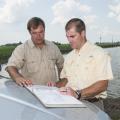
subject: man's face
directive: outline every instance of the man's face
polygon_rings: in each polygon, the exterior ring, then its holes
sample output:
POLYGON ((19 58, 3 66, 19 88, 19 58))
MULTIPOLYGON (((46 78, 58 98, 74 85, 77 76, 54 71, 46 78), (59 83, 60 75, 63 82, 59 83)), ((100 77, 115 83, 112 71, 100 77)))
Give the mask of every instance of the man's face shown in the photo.
POLYGON ((76 28, 74 27, 73 27, 67 31, 66 32, 66 36, 70 44, 73 49, 79 49, 80 48, 83 41, 83 36, 80 34, 82 33, 76 32, 76 28))
POLYGON ((41 25, 40 25, 36 28, 38 29, 35 29, 31 28, 30 35, 31 33, 31 38, 34 44, 37 46, 44 44, 44 40, 45 30, 43 26, 41 25))

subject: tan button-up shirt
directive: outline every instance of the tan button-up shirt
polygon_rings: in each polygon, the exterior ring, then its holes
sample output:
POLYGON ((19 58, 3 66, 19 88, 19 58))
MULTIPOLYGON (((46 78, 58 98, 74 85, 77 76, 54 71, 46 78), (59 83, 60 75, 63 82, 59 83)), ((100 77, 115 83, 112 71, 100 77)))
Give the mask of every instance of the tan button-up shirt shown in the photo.
POLYGON ((36 84, 47 85, 45 84, 49 81, 54 81, 54 83, 57 79, 56 71, 55 69, 55 65, 57 66, 58 70, 62 69, 64 60, 62 54, 61 55, 60 51, 56 45, 51 42, 45 40, 45 44, 42 49, 38 48, 33 44, 32 40, 28 40, 23 44, 17 47, 16 48, 13 52, 10 58, 9 59, 7 66, 14 66, 21 71, 21 74, 27 79, 28 79, 32 80, 34 84, 36 84))
MULTIPOLYGON (((91 42, 86 42, 84 46, 81 48, 79 52, 75 50, 74 50, 70 53, 66 57, 63 69, 61 73, 61 78, 66 78, 68 79, 68 83, 67 86, 71 87, 75 90, 79 89, 83 89, 90 86, 91 85, 98 81, 103 80, 109 80, 113 79, 113 76, 111 68, 110 57, 107 53, 103 51, 103 49, 97 46, 90 43, 91 42)), ((97 96, 100 97, 104 98, 106 97, 106 93, 104 92, 97 96)))

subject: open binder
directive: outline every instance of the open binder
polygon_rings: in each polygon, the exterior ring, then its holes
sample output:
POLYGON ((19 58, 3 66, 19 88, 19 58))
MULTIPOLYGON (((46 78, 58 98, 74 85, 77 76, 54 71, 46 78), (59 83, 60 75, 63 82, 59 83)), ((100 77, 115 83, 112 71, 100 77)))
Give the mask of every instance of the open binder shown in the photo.
POLYGON ((33 86, 29 86, 25 87, 31 92, 32 92, 32 94, 36 96, 42 103, 45 107, 87 107, 82 102, 71 96, 66 95, 62 95, 59 91, 59 88, 55 87, 42 86, 38 85, 31 85, 33 86))

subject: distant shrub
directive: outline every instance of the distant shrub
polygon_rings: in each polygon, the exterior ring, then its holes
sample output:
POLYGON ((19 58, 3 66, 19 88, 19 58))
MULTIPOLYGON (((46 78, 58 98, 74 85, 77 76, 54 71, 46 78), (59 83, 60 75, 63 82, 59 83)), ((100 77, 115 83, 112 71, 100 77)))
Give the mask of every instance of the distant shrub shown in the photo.
POLYGON ((7 62, 9 57, 11 56, 12 52, 15 48, 17 46, 0 46, 0 64, 3 64, 7 62))

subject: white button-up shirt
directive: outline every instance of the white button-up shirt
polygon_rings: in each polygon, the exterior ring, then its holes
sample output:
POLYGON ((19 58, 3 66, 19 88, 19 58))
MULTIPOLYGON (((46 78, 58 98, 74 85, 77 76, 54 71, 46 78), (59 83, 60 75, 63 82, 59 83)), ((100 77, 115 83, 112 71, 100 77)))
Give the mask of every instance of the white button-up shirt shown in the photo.
MULTIPOLYGON (((68 80, 67 86, 68 86, 74 89, 74 90, 87 88, 88 87, 93 84, 99 81, 104 80, 112 80, 113 78, 113 76, 111 68, 110 57, 107 52, 106 52, 101 48, 95 45, 90 43, 91 42, 86 42, 82 48, 81 48, 79 52, 75 50, 74 50, 68 54, 65 60, 63 69, 61 73, 61 78, 67 78, 68 80)), ((102 93, 95 97, 100 97, 105 98, 107 96, 106 92, 102 92, 102 93)))

